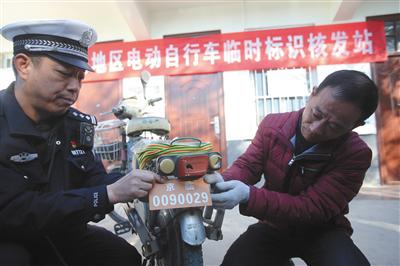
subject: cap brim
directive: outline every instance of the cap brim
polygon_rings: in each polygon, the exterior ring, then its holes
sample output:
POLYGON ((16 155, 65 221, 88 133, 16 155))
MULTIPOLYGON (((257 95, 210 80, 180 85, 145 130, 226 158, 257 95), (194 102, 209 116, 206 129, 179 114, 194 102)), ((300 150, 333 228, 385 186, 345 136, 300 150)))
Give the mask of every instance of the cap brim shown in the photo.
POLYGON ((88 63, 78 58, 72 56, 53 53, 44 53, 48 56, 56 60, 66 64, 71 65, 75 67, 93 72, 95 72, 90 66, 88 63))

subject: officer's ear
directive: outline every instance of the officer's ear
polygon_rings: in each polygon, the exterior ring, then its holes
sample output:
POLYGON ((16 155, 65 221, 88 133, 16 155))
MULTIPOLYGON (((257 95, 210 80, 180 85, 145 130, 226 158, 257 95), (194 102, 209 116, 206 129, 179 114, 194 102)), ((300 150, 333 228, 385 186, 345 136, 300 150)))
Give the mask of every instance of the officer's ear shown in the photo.
POLYGON ((32 71, 33 65, 32 59, 27 55, 23 53, 20 53, 14 56, 14 65, 17 76, 23 80, 27 80, 28 77, 31 71, 32 71))

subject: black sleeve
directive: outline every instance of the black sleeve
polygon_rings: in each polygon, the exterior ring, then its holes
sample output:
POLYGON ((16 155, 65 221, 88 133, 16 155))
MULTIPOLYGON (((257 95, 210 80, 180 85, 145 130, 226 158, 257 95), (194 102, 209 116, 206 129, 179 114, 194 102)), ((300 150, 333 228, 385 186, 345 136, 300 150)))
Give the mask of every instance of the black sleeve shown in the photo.
POLYGON ((70 226, 77 226, 82 225, 112 210, 113 206, 109 204, 105 185, 101 184, 96 186, 59 192, 40 192, 28 190, 29 183, 22 175, 10 169, 0 165, 0 235, 7 236, 7 234, 14 236, 22 235, 26 236, 46 233, 64 229, 70 226))
MULTIPOLYGON (((88 151, 85 161, 86 161, 86 165, 85 169, 82 173, 85 177, 83 178, 84 182, 83 186, 88 188, 92 188, 101 185, 105 185, 104 188, 108 185, 113 183, 123 176, 118 172, 110 173, 106 173, 106 172, 102 163, 93 153, 88 151)), ((92 217, 91 221, 95 222, 99 222, 101 220, 105 218, 105 214, 113 210, 113 207, 105 213, 97 213, 92 217)), ((107 194, 105 190, 105 193, 98 193, 98 201, 105 202, 109 202, 107 194)), ((95 198, 95 196, 92 197, 95 198)))

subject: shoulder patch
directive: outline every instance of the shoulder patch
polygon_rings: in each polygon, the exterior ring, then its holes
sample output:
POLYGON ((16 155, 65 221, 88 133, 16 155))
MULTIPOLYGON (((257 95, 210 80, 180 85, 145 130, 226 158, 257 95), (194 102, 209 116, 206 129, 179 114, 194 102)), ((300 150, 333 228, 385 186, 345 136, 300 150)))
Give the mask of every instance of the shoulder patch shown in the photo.
POLYGON ((89 123, 93 125, 97 125, 97 120, 95 116, 83 113, 78 110, 74 108, 70 108, 67 114, 67 117, 83 122, 89 123))

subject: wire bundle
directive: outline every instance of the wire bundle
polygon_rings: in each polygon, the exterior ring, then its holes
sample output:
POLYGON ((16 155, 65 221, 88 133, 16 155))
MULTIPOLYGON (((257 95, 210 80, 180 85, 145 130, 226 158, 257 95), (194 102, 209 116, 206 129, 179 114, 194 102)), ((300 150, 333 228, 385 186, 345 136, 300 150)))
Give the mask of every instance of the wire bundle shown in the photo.
POLYGON ((169 144, 165 143, 153 143, 149 144, 140 152, 139 152, 137 157, 140 169, 144 169, 144 167, 148 165, 153 159, 158 157, 162 155, 180 155, 188 153, 204 153, 212 151, 212 144, 207 142, 203 142, 193 143, 185 142, 184 145, 181 141, 181 143, 173 143, 169 144))

